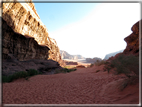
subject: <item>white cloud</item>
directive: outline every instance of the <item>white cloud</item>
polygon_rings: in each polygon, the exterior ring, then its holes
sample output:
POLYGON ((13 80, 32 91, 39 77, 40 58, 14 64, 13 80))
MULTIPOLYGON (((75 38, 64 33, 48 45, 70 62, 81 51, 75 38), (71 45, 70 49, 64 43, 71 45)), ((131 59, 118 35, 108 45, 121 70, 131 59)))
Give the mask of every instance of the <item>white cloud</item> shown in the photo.
POLYGON ((103 3, 94 8, 94 10, 87 16, 81 20, 73 23, 57 30, 53 32, 49 32, 49 36, 53 38, 57 41, 57 44, 61 50, 65 50, 71 54, 80 54, 84 56, 85 57, 99 57, 104 58, 105 55, 112 52, 118 51, 125 48, 126 46, 124 39, 126 37, 131 33, 131 29, 132 25, 136 23, 140 18, 140 4, 136 3, 103 3))

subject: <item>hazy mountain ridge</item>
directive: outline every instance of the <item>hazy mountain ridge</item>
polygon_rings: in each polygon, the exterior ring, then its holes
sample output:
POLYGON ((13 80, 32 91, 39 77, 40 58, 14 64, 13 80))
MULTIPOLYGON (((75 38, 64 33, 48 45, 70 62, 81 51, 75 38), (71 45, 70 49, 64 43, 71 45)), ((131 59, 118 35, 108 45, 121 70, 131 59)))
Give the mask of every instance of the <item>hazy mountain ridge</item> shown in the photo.
POLYGON ((113 56, 114 56, 119 53, 123 52, 123 50, 121 50, 119 51, 107 54, 106 55, 103 60, 106 60, 113 56))
POLYGON ((60 49, 61 58, 64 59, 70 59, 75 60, 80 59, 84 59, 86 58, 80 55, 71 55, 65 51, 61 50, 60 49))

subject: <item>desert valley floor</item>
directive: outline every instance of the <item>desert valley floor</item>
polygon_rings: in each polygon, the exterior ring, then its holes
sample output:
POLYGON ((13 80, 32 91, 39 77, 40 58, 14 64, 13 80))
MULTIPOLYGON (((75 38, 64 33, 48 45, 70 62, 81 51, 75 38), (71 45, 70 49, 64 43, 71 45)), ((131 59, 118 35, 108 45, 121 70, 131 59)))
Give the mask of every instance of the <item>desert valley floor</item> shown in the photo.
POLYGON ((109 74, 105 71, 104 73, 103 69, 103 65, 99 66, 95 66, 88 68, 77 68, 77 70, 69 73, 64 73, 49 75, 37 75, 32 77, 27 80, 23 79, 19 79, 14 81, 10 83, 3 83, 3 89, 2 87, 3 95, 3 104, 138 104, 139 102, 139 85, 138 83, 134 85, 128 86, 123 90, 121 92, 121 85, 120 85, 124 80, 126 77, 123 75, 119 75, 109 74), (100 70, 99 73, 95 71, 100 70))

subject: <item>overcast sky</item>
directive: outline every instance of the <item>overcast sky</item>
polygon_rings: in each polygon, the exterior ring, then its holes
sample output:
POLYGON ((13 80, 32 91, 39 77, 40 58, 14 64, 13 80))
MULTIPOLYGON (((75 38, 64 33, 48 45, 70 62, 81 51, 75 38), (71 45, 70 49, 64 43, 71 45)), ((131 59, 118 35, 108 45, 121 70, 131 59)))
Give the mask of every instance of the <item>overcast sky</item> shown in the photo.
POLYGON ((106 54, 121 50, 126 48, 126 43, 123 39, 132 33, 131 28, 133 24, 140 20, 140 4, 138 3, 35 3, 36 10, 39 15, 41 20, 45 25, 47 27, 48 31, 50 37, 55 39, 60 50, 64 50, 70 54, 75 55, 79 54, 87 58, 90 57, 90 58, 97 57, 104 58, 106 54))

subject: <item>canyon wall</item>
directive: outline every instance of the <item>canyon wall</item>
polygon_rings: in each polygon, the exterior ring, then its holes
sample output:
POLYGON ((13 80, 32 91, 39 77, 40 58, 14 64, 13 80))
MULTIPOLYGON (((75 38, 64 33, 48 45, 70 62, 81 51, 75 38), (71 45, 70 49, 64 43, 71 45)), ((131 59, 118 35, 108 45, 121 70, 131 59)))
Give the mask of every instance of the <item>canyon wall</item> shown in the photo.
MULTIPOLYGON (((8 54, 12 54, 21 61, 25 60, 34 59, 51 59, 58 62, 62 67, 64 64, 64 63, 61 58, 60 52, 58 47, 56 41, 48 36, 48 31, 45 25, 43 24, 38 15, 35 8, 34 3, 31 2, 31 0, 30 1, 30 3, 20 3, 16 0, 16 2, 7 2, 3 3, 2 8, 2 45, 3 43, 2 52, 4 60, 6 58, 8 54)), ((26 0, 24 1, 27 2, 26 0)))
POLYGON ((142 40, 141 36, 142 34, 142 29, 140 29, 139 25, 141 24, 142 27, 142 20, 141 20, 139 21, 133 25, 131 29, 132 31, 132 33, 123 40, 125 40, 127 44, 126 49, 122 52, 125 54, 130 54, 139 55, 139 46, 141 48, 141 44, 139 45, 139 36, 141 40, 142 40), (140 36, 139 35, 139 33, 141 33, 140 36))
POLYGON ((123 52, 121 53, 116 54, 116 55, 109 58, 108 60, 112 60, 116 58, 120 55, 123 54, 128 55, 132 54, 136 56, 139 56, 139 49, 141 49, 141 54, 142 52, 142 45, 141 47, 142 42, 142 36, 141 38, 142 32, 142 27, 141 29, 142 23, 142 18, 141 20, 137 22, 131 27, 132 33, 128 36, 125 38, 124 39, 127 44, 127 45, 123 52), (139 39, 141 42, 141 43, 139 43, 139 39))
POLYGON ((11 28, 11 27, 8 26, 6 22, 2 19, 2 35, 5 35, 2 38, 2 55, 3 53, 2 58, 4 59, 8 59, 9 55, 9 54, 13 54, 14 57, 21 61, 32 59, 44 59, 48 58, 48 54, 49 48, 47 46, 43 46, 39 45, 38 44, 34 39, 33 37, 24 36, 20 34, 14 32, 11 28))

